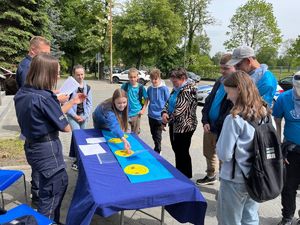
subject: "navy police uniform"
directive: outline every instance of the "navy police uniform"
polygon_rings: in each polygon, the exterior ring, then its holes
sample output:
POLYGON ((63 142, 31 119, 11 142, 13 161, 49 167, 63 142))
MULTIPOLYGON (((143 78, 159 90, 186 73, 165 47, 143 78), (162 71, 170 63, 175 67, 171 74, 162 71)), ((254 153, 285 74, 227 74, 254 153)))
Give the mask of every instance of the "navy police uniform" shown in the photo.
MULTIPOLYGON (((16 80, 19 88, 23 87, 26 79, 27 74, 29 70, 30 65, 32 60, 32 57, 28 55, 19 63, 18 68, 16 74, 16 80)), ((34 203, 38 202, 38 197, 39 179, 39 173, 33 169, 32 168, 31 179, 31 188, 32 200, 34 203)))
POLYGON ((24 147, 27 160, 33 170, 39 171, 39 200, 38 211, 58 223, 59 221, 61 203, 68 185, 68 179, 62 152, 62 146, 57 133, 62 130, 69 124, 63 113, 56 95, 52 91, 46 90, 39 90, 25 84, 17 93, 14 98, 17 117, 20 128, 22 133, 26 138, 24 147))
POLYGON ((29 70, 30 65, 32 60, 32 57, 28 55, 19 63, 16 74, 16 80, 19 88, 23 87, 26 79, 27 74, 29 70))

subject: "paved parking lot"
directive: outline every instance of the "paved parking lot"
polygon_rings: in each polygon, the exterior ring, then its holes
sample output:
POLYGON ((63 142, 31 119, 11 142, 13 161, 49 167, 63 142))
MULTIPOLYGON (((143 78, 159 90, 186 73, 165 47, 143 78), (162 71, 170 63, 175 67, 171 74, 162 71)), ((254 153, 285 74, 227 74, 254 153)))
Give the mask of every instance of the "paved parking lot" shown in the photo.
MULTIPOLYGON (((202 139, 203 131, 201 121, 201 111, 202 107, 198 106, 197 112, 199 123, 196 131, 193 136, 190 151, 192 157, 194 180, 201 178, 205 175, 206 164, 205 159, 202 155, 202 139)), ((2 137, 17 136, 19 132, 15 115, 14 108, 12 101, 12 97, 5 97, 6 104, 8 105, 6 108, 0 107, 0 134, 2 137), (4 109, 5 113, 1 113, 4 109)), ((70 170, 71 160, 68 156, 71 134, 69 133, 61 133, 60 137, 62 141, 65 158, 68 166, 69 184, 68 190, 63 202, 62 211, 62 221, 64 221, 67 213, 69 204, 72 198, 77 176, 77 172, 70 170)), ((280 198, 261 204, 259 212, 261 225, 273 225, 279 222, 281 215, 281 207, 280 198)), ((216 215, 216 202, 215 197, 220 183, 201 187, 200 190, 207 200, 208 205, 205 222, 206 225, 213 225, 217 224, 216 215)), ((110 84, 105 81, 87 81, 91 85, 93 96, 93 107, 112 95, 114 89, 119 87, 119 84, 110 84)), ((15 185, 6 191, 4 196, 6 201, 6 208, 12 208, 17 204, 26 201, 20 191, 23 183, 19 182, 15 185)), ((151 218, 138 212, 133 215, 134 211, 125 211, 125 224, 135 224, 154 225, 160 223, 151 218)), ((174 155, 170 146, 168 132, 164 132, 162 144, 162 156, 172 164, 174 165, 174 155)), ((141 122, 141 133, 140 137, 148 144, 153 147, 153 143, 148 124, 148 117, 144 115, 141 122)), ((103 218, 99 216, 95 216, 91 224, 94 225, 98 224, 111 225, 119 223, 119 216, 115 215, 108 218, 103 218)), ((27 184, 29 191, 30 167, 27 165, 15 168, 25 171, 27 184)), ((165 224, 174 225, 180 224, 166 213, 165 224)), ((160 208, 147 209, 147 212, 160 216, 160 208)), ((299 196, 298 194, 297 199, 298 208, 300 207, 299 196)), ((90 119, 88 127, 91 128, 92 124, 90 119)), ((200 83, 203 84, 202 80, 200 83)))

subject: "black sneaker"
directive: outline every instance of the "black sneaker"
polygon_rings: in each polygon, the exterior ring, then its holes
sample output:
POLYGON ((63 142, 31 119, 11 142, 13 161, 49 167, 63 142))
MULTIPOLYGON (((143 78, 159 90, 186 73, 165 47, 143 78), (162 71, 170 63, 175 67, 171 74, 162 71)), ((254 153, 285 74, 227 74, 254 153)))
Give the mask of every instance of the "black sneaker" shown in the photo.
POLYGON ((292 225, 292 219, 282 218, 282 220, 277 224, 280 225, 292 225))
POLYGON ((203 177, 205 178, 199 179, 196 181, 197 186, 198 185, 206 185, 213 184, 217 182, 217 180, 216 176, 215 176, 211 178, 210 178, 207 176, 203 177))

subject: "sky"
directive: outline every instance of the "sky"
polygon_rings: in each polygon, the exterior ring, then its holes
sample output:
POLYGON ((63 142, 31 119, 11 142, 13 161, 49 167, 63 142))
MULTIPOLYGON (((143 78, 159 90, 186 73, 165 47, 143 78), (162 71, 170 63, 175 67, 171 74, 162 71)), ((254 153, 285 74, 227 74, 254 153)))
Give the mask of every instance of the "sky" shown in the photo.
MULTIPOLYGON (((224 52, 226 51, 223 44, 228 38, 225 32, 229 31, 228 26, 230 24, 230 20, 233 15, 238 7, 247 2, 247 0, 212 0, 208 10, 211 14, 217 21, 218 25, 210 26, 206 27, 206 31, 210 39, 211 45, 212 46, 210 54, 212 56, 219 51, 224 52)), ((292 38, 294 39, 297 38, 300 33, 299 25, 300 21, 300 0, 265 0, 268 2, 273 4, 273 8, 274 16, 276 17, 278 26, 281 31, 284 40, 292 38)))

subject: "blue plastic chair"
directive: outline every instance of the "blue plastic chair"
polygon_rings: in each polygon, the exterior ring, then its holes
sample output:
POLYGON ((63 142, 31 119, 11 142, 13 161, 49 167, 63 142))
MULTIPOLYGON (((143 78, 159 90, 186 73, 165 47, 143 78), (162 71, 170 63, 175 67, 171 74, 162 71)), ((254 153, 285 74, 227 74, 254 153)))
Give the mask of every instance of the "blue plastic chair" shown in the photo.
POLYGON ((25 176, 23 172, 18 170, 4 170, 0 169, 0 191, 1 195, 2 207, 4 210, 4 205, 3 191, 9 187, 16 181, 21 177, 23 176, 24 186, 25 199, 27 203, 27 198, 26 183, 25 176))
POLYGON ((37 212, 27 205, 26 204, 22 204, 18 206, 6 212, 8 213, 1 215, 0 216, 0 224, 6 223, 23 216, 30 215, 34 217, 39 225, 49 225, 54 223, 54 222, 43 215, 37 212))

